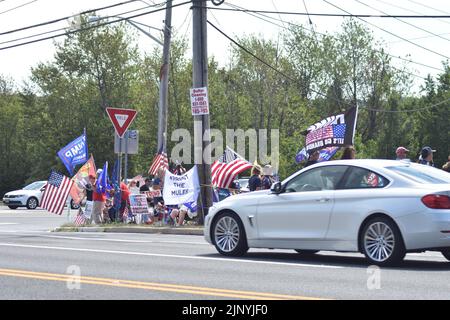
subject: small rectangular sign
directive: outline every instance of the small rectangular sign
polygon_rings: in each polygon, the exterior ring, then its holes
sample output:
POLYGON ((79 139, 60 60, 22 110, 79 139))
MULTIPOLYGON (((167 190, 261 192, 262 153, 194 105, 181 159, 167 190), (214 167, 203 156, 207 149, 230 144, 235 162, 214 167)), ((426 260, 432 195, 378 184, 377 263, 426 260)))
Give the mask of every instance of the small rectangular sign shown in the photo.
POLYGON ((194 116, 201 115, 205 115, 209 114, 209 108, 208 91, 207 87, 202 87, 204 88, 195 88, 190 90, 191 102, 192 115, 194 116))

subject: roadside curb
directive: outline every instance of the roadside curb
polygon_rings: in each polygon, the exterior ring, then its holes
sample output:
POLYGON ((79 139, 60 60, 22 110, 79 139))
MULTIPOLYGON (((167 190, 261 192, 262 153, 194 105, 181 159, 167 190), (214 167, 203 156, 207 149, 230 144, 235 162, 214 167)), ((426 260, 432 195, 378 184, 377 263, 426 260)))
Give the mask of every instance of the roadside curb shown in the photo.
POLYGON ((136 233, 143 234, 141 233, 154 234, 162 234, 185 235, 196 235, 203 236, 203 229, 195 228, 174 228, 164 227, 142 228, 131 228, 123 227, 121 228, 107 227, 60 227, 54 229, 53 232, 81 232, 104 233, 136 233))

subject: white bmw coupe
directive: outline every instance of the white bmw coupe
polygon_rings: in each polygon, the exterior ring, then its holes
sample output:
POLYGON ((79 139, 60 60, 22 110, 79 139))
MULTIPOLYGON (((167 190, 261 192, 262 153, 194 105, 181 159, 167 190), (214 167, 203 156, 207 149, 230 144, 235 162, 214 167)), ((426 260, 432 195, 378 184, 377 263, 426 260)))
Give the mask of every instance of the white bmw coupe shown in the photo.
POLYGON ((293 249, 302 254, 313 254, 321 250, 347 252, 362 252, 371 263, 379 265, 390 265, 400 262, 408 252, 439 251, 450 261, 450 174, 442 170, 406 161, 380 160, 339 160, 316 164, 303 169, 281 182, 275 183, 270 190, 257 191, 233 196, 215 204, 210 209, 205 219, 205 239, 215 246, 218 252, 224 255, 237 256, 245 254, 249 248, 266 248, 293 249))

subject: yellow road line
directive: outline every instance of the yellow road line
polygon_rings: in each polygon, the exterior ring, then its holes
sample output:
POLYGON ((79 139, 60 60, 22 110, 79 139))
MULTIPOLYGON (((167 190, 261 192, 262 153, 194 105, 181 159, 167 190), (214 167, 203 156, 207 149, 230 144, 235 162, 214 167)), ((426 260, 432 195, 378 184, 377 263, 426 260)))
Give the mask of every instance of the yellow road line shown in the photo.
POLYGON ((81 283, 120 287, 141 289, 158 291, 162 291, 200 295, 215 296, 232 298, 251 299, 260 299, 277 300, 281 299, 322 300, 318 298, 300 296, 284 295, 270 293, 221 289, 203 287, 167 284, 135 281, 81 276, 80 277, 68 274, 58 274, 37 272, 21 270, 7 269, 0 269, 0 275, 16 277, 30 278, 35 279, 66 282, 70 281, 72 282, 76 280, 81 283))

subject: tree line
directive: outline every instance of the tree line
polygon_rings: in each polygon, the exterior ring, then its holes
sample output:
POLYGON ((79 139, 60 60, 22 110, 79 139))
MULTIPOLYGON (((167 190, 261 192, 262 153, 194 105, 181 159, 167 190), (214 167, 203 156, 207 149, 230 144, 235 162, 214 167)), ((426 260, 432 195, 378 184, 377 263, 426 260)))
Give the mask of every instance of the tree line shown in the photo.
MULTIPOLYGON (((237 39, 242 47, 230 46, 230 56, 225 66, 220 66, 215 57, 209 59, 209 92, 211 128, 222 130, 231 129, 280 129, 280 176, 285 177, 301 167, 295 163, 295 154, 304 146, 305 138, 302 132, 310 125, 328 116, 342 112, 357 104, 360 109, 355 144, 358 158, 395 158, 394 149, 401 144, 411 150, 410 158, 415 161, 422 146, 428 145, 437 150, 435 161, 438 167, 446 162, 449 151, 450 68, 448 62, 442 62, 442 72, 436 77, 423 79, 421 95, 412 94, 412 75, 407 66, 399 67, 394 65, 382 42, 376 40, 371 32, 355 20, 349 19, 344 22, 340 30, 322 36, 312 35, 301 26, 292 25, 281 34, 278 41, 264 39, 262 36, 250 35, 237 39)), ((97 165, 102 166, 105 161, 114 162, 113 139, 114 130, 105 111, 106 107, 130 108, 138 110, 138 116, 131 128, 140 131, 139 154, 129 157, 129 176, 146 173, 156 151, 159 80, 162 52, 158 49, 142 55, 137 48, 136 31, 123 24, 115 24, 69 35, 60 43, 55 43, 56 52, 53 61, 32 66, 32 78, 20 85, 0 74, 0 195, 36 180, 46 180, 52 168, 67 173, 57 154, 58 150, 87 130, 89 153, 94 154, 97 165)), ((189 89, 192 85, 192 66, 187 39, 175 35, 171 50, 169 94, 168 145, 169 152, 176 142, 170 142, 171 131, 184 127, 193 134, 193 119, 190 109, 189 89)))

